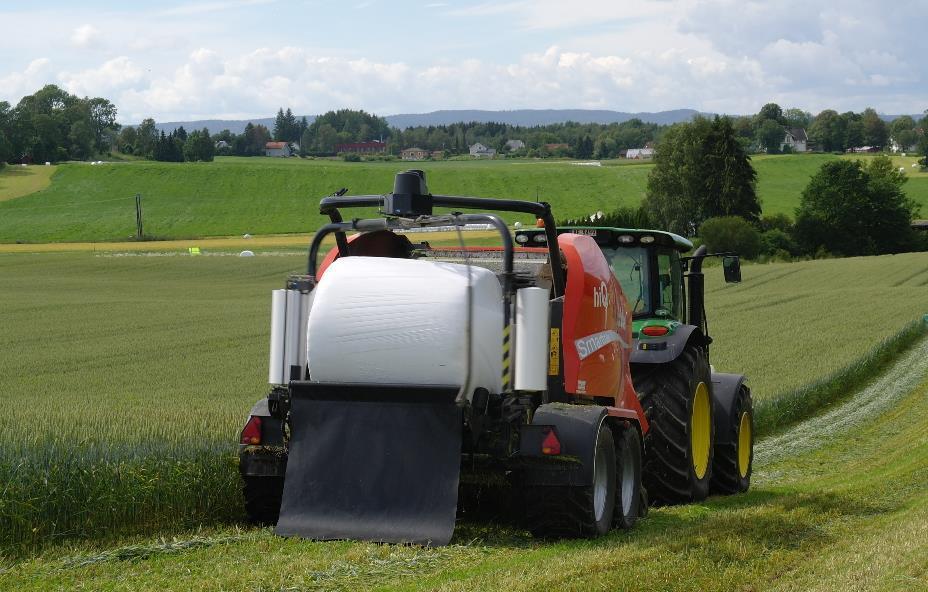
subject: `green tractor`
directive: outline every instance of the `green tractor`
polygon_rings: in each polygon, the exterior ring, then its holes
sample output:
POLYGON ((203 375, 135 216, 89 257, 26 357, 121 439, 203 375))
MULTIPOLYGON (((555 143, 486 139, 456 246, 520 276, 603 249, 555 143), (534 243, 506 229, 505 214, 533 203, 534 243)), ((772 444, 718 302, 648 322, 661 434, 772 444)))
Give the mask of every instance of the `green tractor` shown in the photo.
MULTIPOLYGON (((651 426, 645 445, 643 473, 645 487, 651 504, 675 504, 701 500, 712 494, 733 494, 748 490, 753 457, 753 403, 744 375, 715 372, 710 363, 710 337, 705 313, 702 263, 706 257, 721 256, 726 282, 741 282, 740 262, 736 254, 708 254, 702 245, 690 256, 684 255, 694 248, 690 241, 673 233, 651 230, 568 226, 557 231, 589 235, 598 243, 620 284, 633 312, 633 348, 631 364, 633 383, 651 426)), ((544 246, 547 237, 542 229, 517 230, 515 242, 523 246, 544 246)))

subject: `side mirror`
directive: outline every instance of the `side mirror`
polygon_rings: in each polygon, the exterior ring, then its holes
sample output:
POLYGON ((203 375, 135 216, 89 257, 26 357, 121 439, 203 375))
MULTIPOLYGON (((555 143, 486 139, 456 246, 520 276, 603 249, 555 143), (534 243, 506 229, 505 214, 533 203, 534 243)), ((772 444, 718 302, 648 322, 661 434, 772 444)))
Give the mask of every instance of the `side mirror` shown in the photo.
POLYGON ((725 280, 726 283, 741 283, 740 257, 736 255, 730 255, 728 256, 724 256, 722 260, 725 280))

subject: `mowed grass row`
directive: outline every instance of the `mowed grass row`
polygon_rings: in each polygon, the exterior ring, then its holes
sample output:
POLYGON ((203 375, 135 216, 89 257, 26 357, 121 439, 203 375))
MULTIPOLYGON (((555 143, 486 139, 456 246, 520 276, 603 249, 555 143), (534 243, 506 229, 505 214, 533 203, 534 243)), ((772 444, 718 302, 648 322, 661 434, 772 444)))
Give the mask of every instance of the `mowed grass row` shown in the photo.
MULTIPOLYGON (((209 163, 122 162, 93 166, 83 163, 61 165, 48 188, 14 199, 2 200, 7 176, 21 173, 14 167, 0 174, 0 243, 23 242, 124 240, 135 233, 135 194, 142 194, 146 235, 167 238, 306 232, 316 229, 324 220, 318 213, 318 199, 346 186, 353 194, 379 194, 391 191, 394 173, 413 166, 427 171, 430 188, 437 193, 550 201, 558 219, 577 218, 623 206, 638 206, 644 197, 651 164, 607 161, 603 167, 576 166, 564 161, 480 161, 347 163, 339 161, 228 157, 209 163)), ((808 154, 754 157, 754 164, 758 172, 758 191, 765 213, 786 213, 792 216, 807 182, 823 163, 840 157, 833 155, 808 154)), ((895 162, 910 172, 906 191, 917 202, 928 205, 928 175, 907 167, 915 159, 898 157, 895 162)), ((523 215, 503 215, 509 221, 534 222, 523 215)))
MULTIPOLYGON (((12 412, 0 416, 0 545, 23 552, 55 541, 137 531, 174 532, 189 524, 230 522, 242 517, 235 467, 235 441, 252 402, 265 395, 270 290, 281 286, 287 274, 304 268, 305 255, 260 254, 256 257, 92 254, 0 254, 0 296, 3 330, 0 334, 0 400, 12 412)), ((708 314, 713 338, 712 362, 718 370, 746 372, 756 400, 763 401, 839 369, 926 312, 925 287, 928 283, 928 254, 746 266, 742 285, 723 285, 720 268, 708 268, 708 314)))
POLYGON ((928 490, 923 486, 928 476, 928 390, 923 363, 912 358, 928 356, 928 341, 923 340, 886 374, 898 380, 878 395, 889 400, 862 418, 854 416, 866 393, 858 394, 828 418, 828 429, 813 421, 782 434, 776 441, 758 444, 753 488, 745 495, 712 498, 700 504, 655 509, 630 532, 617 531, 594 541, 536 541, 523 532, 495 524, 460 524, 451 546, 438 548, 347 542, 313 542, 275 537, 270 529, 229 528, 184 533, 176 539, 158 540, 149 536, 123 540, 118 546, 60 550, 0 571, 0 587, 19 590, 73 589, 118 590, 436 590, 440 591, 505 590, 782 591, 878 590, 907 592, 928 587, 928 538, 928 490), (796 442, 803 445, 787 454, 776 453, 796 442))

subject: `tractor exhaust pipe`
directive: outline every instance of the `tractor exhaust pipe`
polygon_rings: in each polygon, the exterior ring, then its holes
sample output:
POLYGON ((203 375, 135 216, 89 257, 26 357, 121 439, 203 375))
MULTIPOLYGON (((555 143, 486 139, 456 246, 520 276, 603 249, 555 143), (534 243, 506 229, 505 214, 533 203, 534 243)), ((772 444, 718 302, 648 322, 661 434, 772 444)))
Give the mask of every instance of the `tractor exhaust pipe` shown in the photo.
POLYGON ((702 264, 707 252, 706 246, 702 245, 697 249, 689 260, 689 266, 687 276, 688 311, 687 318, 687 323, 697 327, 705 334, 705 323, 704 294, 705 290, 704 285, 704 275, 701 270, 702 264))

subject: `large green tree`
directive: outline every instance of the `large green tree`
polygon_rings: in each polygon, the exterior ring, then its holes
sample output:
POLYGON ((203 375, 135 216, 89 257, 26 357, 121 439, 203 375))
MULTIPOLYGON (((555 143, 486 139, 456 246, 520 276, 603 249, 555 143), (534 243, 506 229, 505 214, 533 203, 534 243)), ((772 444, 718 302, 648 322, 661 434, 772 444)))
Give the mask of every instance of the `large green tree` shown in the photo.
POLYGON ((916 130, 916 124, 914 120, 911 116, 906 115, 898 117, 892 121, 889 127, 890 135, 892 140, 901 151, 907 151, 917 144, 918 138, 918 134, 916 130))
POLYGON ((796 236, 805 251, 814 253, 821 249, 844 256, 869 255, 901 252, 916 248, 917 238, 910 222, 918 210, 916 204, 906 196, 902 188, 907 178, 895 170, 889 157, 877 157, 866 167, 859 161, 838 160, 825 163, 812 178, 802 194, 800 206, 796 211, 796 236))
POLYGON ((830 109, 826 109, 819 113, 814 119, 810 125, 808 132, 809 140, 820 150, 827 151, 844 150, 844 127, 842 123, 841 118, 837 112, 830 109))
POLYGON ((760 205, 756 193, 756 173, 734 130, 730 119, 717 117, 713 120, 698 118, 691 122, 673 126, 664 135, 656 150, 654 167, 649 175, 645 204, 650 216, 663 228, 686 235, 694 234, 704 219, 718 216, 737 215, 756 222, 760 213, 760 205))
POLYGON ((779 153, 785 138, 785 132, 784 127, 775 121, 767 119, 762 121, 757 127, 756 132, 756 140, 757 144, 770 154, 775 154, 779 153))
POLYGON ((863 130, 863 141, 865 145, 882 148, 888 144, 889 134, 889 130, 887 124, 878 114, 873 108, 866 108, 861 117, 861 122, 863 130))

